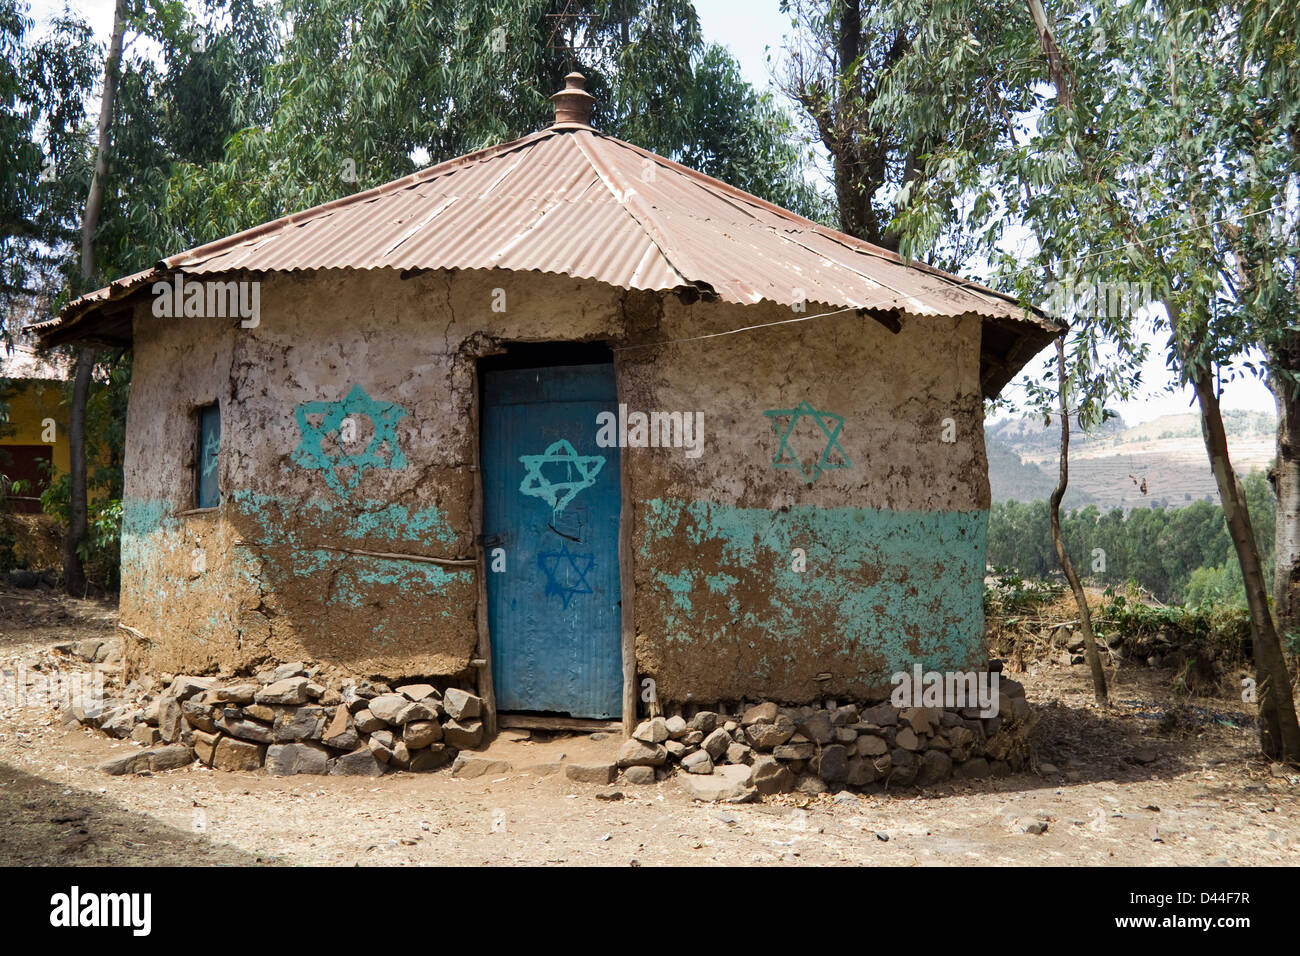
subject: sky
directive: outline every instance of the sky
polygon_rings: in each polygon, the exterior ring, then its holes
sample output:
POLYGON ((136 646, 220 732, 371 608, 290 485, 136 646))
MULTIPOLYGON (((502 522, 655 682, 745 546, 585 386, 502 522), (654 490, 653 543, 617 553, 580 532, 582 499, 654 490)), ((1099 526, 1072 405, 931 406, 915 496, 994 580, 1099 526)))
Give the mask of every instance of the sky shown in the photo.
MULTIPOLYGON (((695 5, 706 40, 726 46, 739 62, 743 76, 754 88, 775 90, 771 73, 779 62, 786 35, 790 32, 789 16, 780 13, 779 0, 696 0, 695 5)), ((1147 336, 1153 355, 1143 368, 1142 377, 1147 386, 1139 399, 1115 406, 1126 422, 1137 423, 1168 414, 1185 413, 1194 406, 1192 394, 1189 388, 1171 390, 1172 379, 1165 366, 1163 340, 1147 336)), ((1265 385, 1256 378, 1248 376, 1223 385, 1222 404, 1225 409, 1243 409, 1273 412, 1273 398, 1265 385)), ((112 24, 113 0, 73 0, 71 6, 83 14, 99 36, 107 37, 112 24)), ((32 0, 32 13, 38 24, 44 24, 63 4, 57 0, 32 0)), ((1051 350, 1032 360, 1027 369, 1038 373, 1051 350)), ((1007 394, 1014 399, 1023 394, 1023 388, 1017 381, 1008 386, 1007 394)))

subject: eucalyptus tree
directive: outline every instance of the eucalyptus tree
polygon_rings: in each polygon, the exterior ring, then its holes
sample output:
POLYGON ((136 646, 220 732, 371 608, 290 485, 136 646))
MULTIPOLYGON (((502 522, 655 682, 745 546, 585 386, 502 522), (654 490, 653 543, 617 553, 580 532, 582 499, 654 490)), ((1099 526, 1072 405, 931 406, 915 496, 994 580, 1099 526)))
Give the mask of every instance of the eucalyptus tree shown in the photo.
POLYGON ((821 212, 816 193, 800 174, 802 158, 778 109, 744 85, 729 54, 704 44, 694 7, 686 0, 563 2, 559 0, 476 0, 455 4, 418 0, 283 0, 277 9, 283 28, 283 51, 265 73, 265 100, 272 105, 264 122, 245 124, 229 138, 222 157, 213 163, 187 163, 173 172, 166 216, 186 243, 203 241, 409 174, 415 169, 527 134, 546 125, 553 114, 548 98, 571 70, 581 71, 596 101, 592 124, 601 130, 698 167, 811 216, 821 212))
MULTIPOLYGON (((1273 618, 1246 497, 1231 465, 1219 400, 1221 381, 1246 369, 1252 348, 1263 347, 1272 385, 1294 395, 1293 343, 1297 326, 1296 251, 1296 10, 1244 0, 1108 0, 1047 10, 1031 0, 1020 15, 1010 11, 1001 41, 980 48, 981 72, 999 70, 999 83, 1014 82, 1033 92, 1036 107, 1021 116, 1023 133, 995 142, 963 138, 959 129, 927 154, 927 169, 948 171, 956 189, 998 211, 994 218, 1028 229, 1031 247, 1009 278, 1030 301, 1041 301, 1061 286, 1152 290, 1145 309, 1094 307, 1077 312, 1072 336, 1072 362, 1084 416, 1095 415, 1114 387, 1113 372, 1132 375, 1143 326, 1163 341, 1167 365, 1195 393, 1208 456, 1247 593, 1259 690, 1261 750, 1269 757, 1300 761, 1300 734, 1285 657, 1273 618)), ((948 90, 894 87, 881 105, 883 118, 959 93, 938 67, 968 40, 960 30, 964 14, 984 0, 943 0, 934 4, 933 26, 913 48, 913 70, 935 75, 948 90)), ((949 213, 942 197, 914 191, 904 217, 917 237, 933 234, 949 213)), ((974 223, 971 228, 990 238, 1001 234, 999 225, 974 223)), ((1292 521, 1281 506, 1278 524, 1292 521)))

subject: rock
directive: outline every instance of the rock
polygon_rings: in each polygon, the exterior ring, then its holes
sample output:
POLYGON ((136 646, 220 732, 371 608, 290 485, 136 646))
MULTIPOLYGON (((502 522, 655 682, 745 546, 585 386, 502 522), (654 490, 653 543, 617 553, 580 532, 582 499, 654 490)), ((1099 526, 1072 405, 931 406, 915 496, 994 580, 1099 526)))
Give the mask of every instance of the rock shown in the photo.
POLYGON ((659 744, 669 739, 669 734, 666 721, 663 717, 654 717, 639 723, 633 732, 632 738, 650 744, 659 744))
POLYGON ((893 785, 910 785, 916 778, 918 761, 915 753, 901 748, 897 748, 890 753, 892 764, 889 776, 889 782, 893 785))
POLYGON ((196 730, 193 733, 193 746, 198 760, 205 765, 211 765, 216 745, 221 738, 220 733, 212 733, 196 730))
POLYGON ((436 693, 436 688, 429 684, 425 683, 415 683, 397 687, 396 691, 411 701, 421 701, 434 696, 436 693))
POLYGON ((834 728, 835 736, 835 743, 843 745, 850 746, 855 743, 858 736, 858 732, 850 727, 844 727, 838 726, 834 728))
POLYGON ((222 687, 214 687, 204 693, 204 702, 211 704, 232 703, 239 705, 252 704, 259 687, 256 683, 244 683, 222 687))
POLYGON ((438 717, 438 709, 436 703, 429 701, 419 701, 410 703, 398 713, 396 724, 403 725, 413 721, 436 721, 438 717))
POLYGON ((742 716, 740 722, 742 729, 757 724, 769 724, 776 720, 777 714, 777 705, 773 702, 764 702, 749 708, 742 716))
POLYGON ((369 709, 372 714, 389 725, 399 725, 399 717, 406 709, 410 703, 405 697, 395 694, 384 694, 370 700, 369 709))
POLYGON ((816 751, 815 745, 810 742, 789 743, 778 746, 773 749, 773 757, 784 760, 807 760, 812 758, 816 751))
POLYGON ((689 746, 697 747, 701 745, 706 735, 702 731, 694 730, 689 730, 681 737, 681 742, 689 746))
POLYGON ((198 677, 183 675, 177 675, 162 696, 176 698, 181 701, 187 700, 212 688, 216 683, 216 678, 198 677))
POLYGON ((953 764, 947 753, 939 750, 932 749, 925 752, 914 782, 919 786, 930 786, 946 779, 951 775, 953 764))
POLYGON ((364 707, 353 713, 355 727, 360 733, 369 734, 382 730, 386 725, 384 721, 376 717, 368 708, 364 707))
POLYGON ((745 728, 745 736, 751 746, 760 751, 772 751, 775 747, 785 744, 795 733, 795 724, 785 714, 778 714, 772 722, 756 723, 745 728))
POLYGON ((451 755, 443 744, 435 743, 417 751, 411 756, 409 769, 413 772, 427 772, 443 766, 451 760, 451 755))
MULTIPOLYGON (((216 718, 217 711, 196 701, 188 700, 181 704, 181 712, 187 723, 196 730, 202 730, 212 734, 217 730, 216 718)), ((159 733, 162 729, 162 705, 159 704, 159 733)), ((165 696, 162 700, 169 700, 165 696)))
POLYGON ((613 782, 617 773, 617 767, 613 764, 598 763, 600 764, 566 764, 564 768, 565 775, 569 780, 580 783, 606 785, 613 782))
POLYGON ((731 803, 748 802, 756 798, 757 791, 753 784, 753 774, 750 767, 743 765, 715 767, 711 774, 689 773, 677 776, 678 785, 694 800, 706 802, 726 802, 731 803))
POLYGON ((353 726, 350 715, 345 704, 339 704, 335 709, 333 717, 323 730, 321 738, 323 743, 333 748, 348 751, 355 750, 360 744, 360 739, 353 726))
POLYGON ((149 770, 149 765, 153 750, 142 750, 109 760, 97 766, 101 772, 114 776, 141 772, 149 770))
POLYGON ((906 708, 900 712, 900 718, 908 724, 916 735, 928 735, 937 732, 939 725, 940 709, 932 707, 913 707, 906 708))
POLYGON ((955 765, 953 769, 953 777, 957 779, 980 779, 990 777, 990 764, 984 757, 973 757, 967 760, 955 765))
POLYGON ((446 712, 453 720, 460 721, 480 716, 481 710, 481 701, 479 697, 457 688, 449 688, 443 696, 442 706, 446 712))
POLYGON ((151 747, 157 744, 162 740, 159 732, 156 727, 151 727, 146 723, 140 723, 135 725, 131 735, 131 739, 140 744, 146 747, 151 747))
POLYGON ((864 756, 856 756, 848 758, 847 765, 846 782, 849 786, 860 787, 865 786, 876 781, 879 777, 872 761, 864 756))
POLYGON ((329 753, 323 746, 313 743, 282 743, 272 745, 266 750, 265 767, 268 773, 279 776, 301 774, 325 774, 329 772, 329 753))
POLYGON ((254 699, 258 703, 270 705, 277 705, 294 706, 306 703, 309 698, 307 691, 307 686, 309 682, 306 677, 297 676, 275 681, 257 692, 254 699))
POLYGON ((1158 758, 1158 754, 1152 747, 1141 747, 1132 754, 1130 759, 1135 763, 1139 765, 1148 765, 1154 763, 1158 758))
POLYGON ((778 793, 789 792, 795 785, 795 775, 775 757, 766 755, 757 755, 752 766, 754 786, 760 794, 766 796, 778 793))
POLYGON ((922 745, 917 735, 910 726, 904 726, 896 733, 895 743, 900 747, 906 750, 915 751, 922 749, 922 745))
POLYGON ((463 723, 454 719, 446 722, 442 727, 444 740, 447 745, 462 750, 476 748, 481 744, 483 733, 483 726, 480 720, 470 720, 463 723))
POLYGON ((674 740, 680 740, 688 731, 688 726, 684 718, 679 715, 675 715, 667 718, 666 723, 670 738, 674 740))
POLYGON ((618 751, 617 764, 620 768, 639 766, 660 766, 665 762, 667 755, 666 749, 658 744, 649 744, 634 738, 625 741, 618 751))
POLYGON ((855 705, 850 704, 836 708, 831 714, 832 725, 838 728, 848 728, 859 722, 860 716, 859 708, 855 705))
POLYGON ((136 721, 136 710, 128 705, 122 705, 104 713, 99 725, 101 730, 116 738, 128 738, 133 731, 136 721))
POLYGON ((443 734, 441 725, 436 720, 416 720, 406 724, 403 730, 403 741, 412 749, 417 750, 442 740, 443 734))
POLYGON ((401 769, 408 769, 410 764, 411 752, 409 746, 403 741, 398 740, 394 745, 392 749, 392 757, 390 760, 390 766, 395 766, 401 769))
POLYGON ((818 776, 809 774, 799 776, 795 788, 798 792, 810 795, 816 795, 828 792, 829 789, 824 781, 818 776))
POLYGON ((373 734, 366 742, 367 747, 376 760, 381 763, 386 765, 391 761, 392 755, 392 749, 375 736, 373 734))
POLYGON ((855 746, 856 752, 859 756, 868 757, 880 756, 888 751, 888 745, 883 738, 870 735, 862 735, 857 738, 855 746))
POLYGON ((828 714, 822 711, 817 711, 796 722, 797 730, 813 743, 824 745, 831 743, 834 739, 834 730, 828 714))
POLYGON ((860 721, 881 726, 892 726, 898 723, 898 711, 891 705, 884 704, 861 711, 860 721))
POLYGON ((717 712, 705 711, 699 711, 688 723, 688 730, 702 732, 706 737, 710 734, 717 728, 719 718, 717 712))
POLYGON ((679 760, 688 754, 698 749, 694 747, 689 747, 681 742, 672 739, 665 741, 663 745, 667 751, 670 759, 679 760))
POLYGON ((701 745, 702 748, 712 760, 716 761, 720 759, 732 742, 730 735, 724 728, 716 728, 713 732, 707 735, 701 745))
POLYGON ((301 676, 305 677, 309 676, 309 672, 304 662, 299 661, 282 664, 276 667, 272 674, 271 681, 276 682, 301 676))
POLYGON ((246 718, 254 719, 268 724, 273 723, 276 717, 277 713, 276 709, 267 705, 254 703, 243 707, 243 713, 246 718))
POLYGON ((508 773, 512 770, 511 764, 507 761, 497 758, 492 758, 475 754, 459 753, 452 766, 452 776, 459 778, 475 778, 487 775, 496 775, 508 773))
POLYGON ((230 771, 251 771, 260 768, 264 761, 266 749, 263 745, 223 736, 218 742, 213 753, 212 766, 216 769, 230 771))
POLYGON ((383 774, 383 768, 368 748, 360 748, 349 753, 329 761, 329 774, 345 776, 365 776, 374 777, 383 774))
POLYGON ((847 779, 848 771, 848 751, 845 746, 838 744, 831 744, 824 747, 819 754, 814 757, 811 766, 813 771, 827 783, 841 783, 847 779))
POLYGON ((647 785, 656 783, 656 775, 653 767, 644 765, 634 765, 623 770, 623 778, 627 783, 639 785, 647 785))
MULTIPOLYGON (((257 722, 228 717, 223 713, 216 722, 216 728, 230 736, 260 744, 268 744, 276 742, 271 728, 257 722)), ((236 710, 230 713, 238 713, 236 710)))
POLYGON ((687 756, 681 762, 681 766, 687 773, 698 774, 710 774, 714 772, 714 765, 708 753, 703 750, 698 750, 687 756))
POLYGON ((741 743, 733 743, 728 746, 725 755, 725 762, 732 764, 748 764, 752 763, 754 751, 751 747, 741 743))
POLYGON ((168 743, 172 743, 179 739, 185 717, 185 713, 181 701, 175 697, 167 696, 160 699, 158 703, 158 731, 161 738, 168 743))
POLYGON ((282 710, 276 717, 273 729, 274 740, 278 743, 285 743, 319 739, 323 733, 326 717, 324 709, 317 706, 305 706, 294 709, 282 710))

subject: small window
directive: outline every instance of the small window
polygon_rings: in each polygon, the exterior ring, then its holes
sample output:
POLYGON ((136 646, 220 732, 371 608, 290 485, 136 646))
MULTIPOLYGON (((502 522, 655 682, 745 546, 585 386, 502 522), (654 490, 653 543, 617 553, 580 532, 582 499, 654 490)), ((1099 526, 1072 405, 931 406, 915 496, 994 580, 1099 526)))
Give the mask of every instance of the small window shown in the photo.
POLYGON ((216 508, 219 503, 218 468, 218 457, 221 434, 219 407, 216 403, 199 408, 198 414, 198 444, 196 486, 196 507, 201 508, 216 508))

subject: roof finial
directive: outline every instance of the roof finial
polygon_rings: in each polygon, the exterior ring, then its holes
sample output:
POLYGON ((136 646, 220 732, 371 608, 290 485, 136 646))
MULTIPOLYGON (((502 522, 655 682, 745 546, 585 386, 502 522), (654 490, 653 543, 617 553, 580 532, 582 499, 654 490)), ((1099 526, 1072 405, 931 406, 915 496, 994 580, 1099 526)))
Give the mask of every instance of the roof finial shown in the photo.
POLYGON ((568 125, 582 126, 590 128, 590 119, 595 97, 585 91, 585 78, 581 73, 573 72, 565 77, 566 85, 564 89, 554 94, 550 98, 555 105, 555 126, 568 125))

